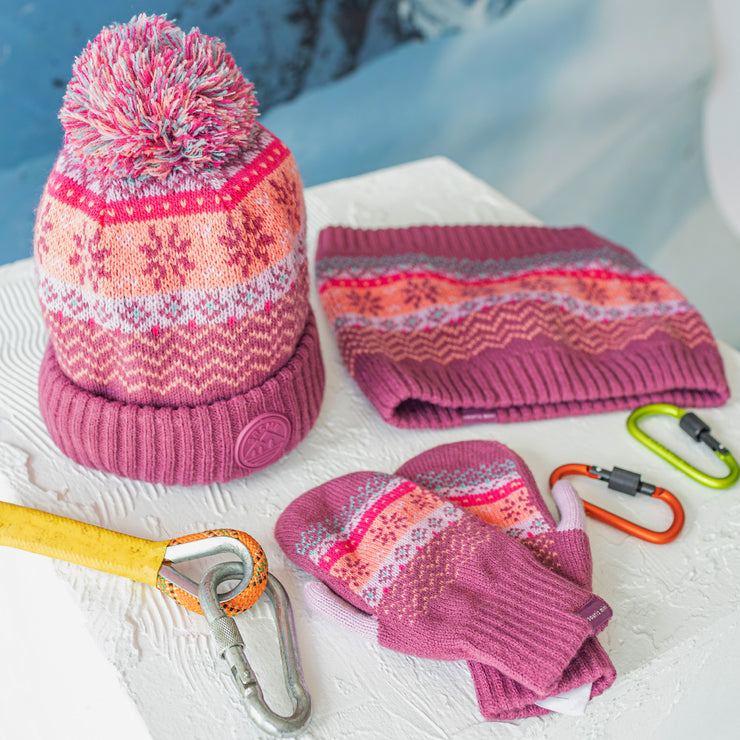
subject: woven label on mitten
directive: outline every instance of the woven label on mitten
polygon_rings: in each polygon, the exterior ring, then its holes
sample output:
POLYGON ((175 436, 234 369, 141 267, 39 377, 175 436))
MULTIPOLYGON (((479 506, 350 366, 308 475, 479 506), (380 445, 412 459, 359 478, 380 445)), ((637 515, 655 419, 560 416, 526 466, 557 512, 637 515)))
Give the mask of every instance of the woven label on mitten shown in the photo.
POLYGON ((597 597, 594 597, 577 612, 591 625, 593 631, 599 633, 612 617, 612 610, 603 600, 597 597))

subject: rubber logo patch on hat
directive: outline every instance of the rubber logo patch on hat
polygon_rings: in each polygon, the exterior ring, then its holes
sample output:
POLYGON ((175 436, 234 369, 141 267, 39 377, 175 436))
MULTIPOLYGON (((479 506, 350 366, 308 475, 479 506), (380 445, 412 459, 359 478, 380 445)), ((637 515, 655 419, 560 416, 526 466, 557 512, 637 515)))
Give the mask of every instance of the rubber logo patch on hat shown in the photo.
POLYGON ((239 435, 235 447, 235 457, 238 464, 247 469, 261 469, 278 460, 284 453, 291 436, 291 424, 286 416, 276 413, 267 413, 259 416, 246 425, 239 435))

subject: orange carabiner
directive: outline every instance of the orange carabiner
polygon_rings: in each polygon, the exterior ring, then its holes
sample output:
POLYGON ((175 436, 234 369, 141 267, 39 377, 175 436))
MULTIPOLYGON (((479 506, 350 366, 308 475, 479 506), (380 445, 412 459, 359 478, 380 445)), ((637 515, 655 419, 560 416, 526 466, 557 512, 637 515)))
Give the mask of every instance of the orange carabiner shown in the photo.
POLYGON ((674 494, 660 487, 642 482, 639 474, 616 467, 612 471, 583 464, 566 464, 555 469, 550 477, 550 486, 562 478, 571 475, 580 475, 607 482, 609 489, 634 495, 641 492, 666 503, 671 509, 674 517, 671 526, 663 532, 647 529, 593 504, 583 501, 585 512, 591 517, 625 532, 633 536, 655 544, 666 544, 676 539, 683 527, 685 520, 684 508, 674 494))

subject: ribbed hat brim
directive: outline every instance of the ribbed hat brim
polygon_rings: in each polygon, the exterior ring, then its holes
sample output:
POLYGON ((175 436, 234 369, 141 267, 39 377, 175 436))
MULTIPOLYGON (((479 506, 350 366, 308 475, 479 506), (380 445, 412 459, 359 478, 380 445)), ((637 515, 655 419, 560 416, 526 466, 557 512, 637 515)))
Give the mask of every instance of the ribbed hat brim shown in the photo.
POLYGON ((307 435, 318 415, 324 390, 324 371, 315 319, 310 310, 308 320, 295 352, 288 362, 261 385, 229 399, 195 407, 159 407, 121 403, 89 392, 72 383, 59 368, 51 343, 47 346, 39 375, 39 399, 41 412, 53 440, 65 454, 77 463, 125 477, 154 483, 188 485, 224 482, 245 476, 272 463, 291 450, 307 435))

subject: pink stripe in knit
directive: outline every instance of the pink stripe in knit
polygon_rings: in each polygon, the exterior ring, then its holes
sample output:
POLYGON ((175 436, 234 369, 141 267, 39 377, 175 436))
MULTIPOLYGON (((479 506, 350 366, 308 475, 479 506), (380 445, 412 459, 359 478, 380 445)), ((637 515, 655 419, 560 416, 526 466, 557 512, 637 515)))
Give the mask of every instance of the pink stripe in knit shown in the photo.
POLYGON ((370 278, 335 278, 322 281, 319 288, 320 295, 335 288, 359 289, 384 286, 415 279, 431 279, 456 285, 479 286, 516 282, 536 276, 541 277, 562 277, 580 279, 618 280, 633 283, 666 283, 662 278, 654 274, 625 275, 624 273, 609 270, 583 269, 557 269, 539 270, 535 269, 511 275, 473 280, 460 278, 434 271, 403 272, 370 278))
POLYGON ((362 515, 359 521, 349 533, 347 539, 337 542, 325 553, 321 560, 321 566, 327 570, 331 569, 342 556, 357 549, 369 529, 377 517, 390 505, 416 488, 416 484, 409 481, 404 481, 398 486, 377 499, 362 515))
POLYGON ((520 490, 524 485, 522 479, 518 478, 483 493, 476 494, 448 495, 447 498, 458 506, 465 508, 476 506, 484 506, 491 503, 496 502, 520 490))
POLYGON ((105 224, 130 223, 180 215, 229 210, 266 177, 271 174, 291 155, 288 149, 276 138, 248 167, 243 168, 222 188, 216 191, 208 188, 201 191, 178 192, 165 196, 151 196, 137 199, 135 207, 126 201, 108 202, 101 196, 55 170, 50 174, 47 184, 47 192, 60 202, 74 207, 96 219, 105 216, 105 224))

